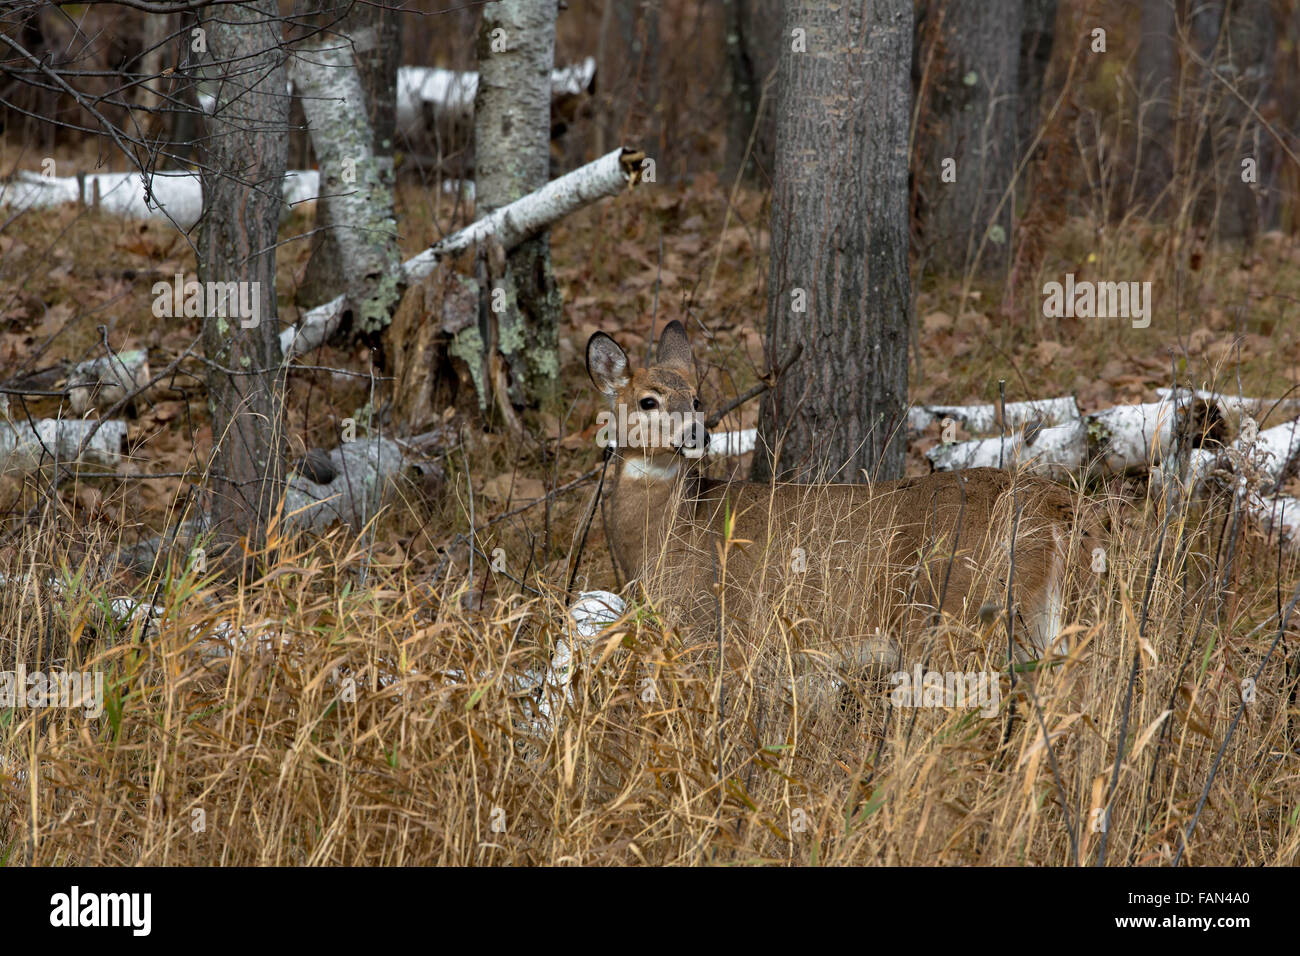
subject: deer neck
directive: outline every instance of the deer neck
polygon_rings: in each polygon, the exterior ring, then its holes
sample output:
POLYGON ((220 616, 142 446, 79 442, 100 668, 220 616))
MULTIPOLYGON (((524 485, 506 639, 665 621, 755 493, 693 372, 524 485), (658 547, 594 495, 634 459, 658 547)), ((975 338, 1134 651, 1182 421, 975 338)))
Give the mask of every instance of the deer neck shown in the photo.
POLYGON ((632 451, 616 450, 611 458, 609 488, 605 498, 605 518, 611 550, 622 574, 629 580, 640 576, 647 563, 661 553, 669 530, 678 515, 692 508, 699 477, 695 462, 680 455, 645 456, 632 451))

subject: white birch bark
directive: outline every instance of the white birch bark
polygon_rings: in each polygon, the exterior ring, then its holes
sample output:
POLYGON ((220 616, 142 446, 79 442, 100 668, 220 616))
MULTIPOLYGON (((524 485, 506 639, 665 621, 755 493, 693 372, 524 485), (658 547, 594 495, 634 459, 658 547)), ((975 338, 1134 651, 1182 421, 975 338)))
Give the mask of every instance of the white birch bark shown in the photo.
MULTIPOLYGON (((398 70, 397 125, 400 134, 415 136, 425 132, 426 119, 468 122, 473 117, 479 79, 478 73, 454 71, 439 68, 408 66, 398 70)), ((550 97, 552 101, 568 96, 579 94, 590 86, 596 71, 596 59, 590 57, 568 67, 551 69, 550 78, 550 97)))
MULTIPOLYGON (((403 263, 402 270, 407 283, 411 284, 431 274, 442 258, 459 254, 475 244, 494 236, 504 249, 509 249, 569 214, 600 199, 618 194, 639 180, 642 154, 635 150, 620 148, 595 161, 549 183, 541 189, 482 218, 403 263)), ((342 316, 344 300, 341 296, 307 312, 296 326, 289 327, 281 333, 281 343, 286 359, 311 351, 325 341, 337 327, 342 316)))
MULTIPOLYGON (((1247 415, 1258 420, 1266 414, 1294 417, 1300 414, 1300 398, 1292 398, 1277 400, 1237 396, 1200 389, 1195 390, 1180 388, 1178 392, 1181 401, 1185 401, 1189 396, 1216 404, 1220 412, 1225 418, 1234 419, 1247 415)), ((1174 393, 1170 388, 1157 388, 1157 395, 1164 400, 1174 393)))
POLYGON ((752 452, 755 448, 757 436, 757 428, 752 428, 734 431, 709 434, 709 442, 707 453, 709 457, 716 457, 739 456, 752 452))
POLYGON ((120 462, 128 428, 124 422, 111 420, 102 423, 78 460, 77 455, 82 442, 96 424, 94 420, 72 419, 41 419, 34 422, 34 428, 25 421, 0 422, 0 473, 30 473, 45 465, 52 465, 56 459, 61 462, 77 461, 112 466, 120 462))
POLYGON ((1108 473, 1121 474, 1150 467, 1167 454, 1171 445, 1175 410, 1173 401, 1165 401, 1109 408, 1058 426, 1029 430, 1030 440, 1025 441, 1025 431, 1018 431, 1003 438, 988 438, 937 446, 926 453, 937 471, 981 467, 1025 468, 1032 472, 1058 477, 1079 472, 1093 458, 1108 473))
MULTIPOLYGON (((908 410, 908 428, 914 432, 920 432, 933 423, 949 418, 962 425, 965 430, 972 433, 987 433, 998 431, 999 406, 994 404, 950 406, 939 405, 915 406, 908 410)), ((1057 398, 1011 403, 1005 406, 1005 427, 1012 430, 1035 421, 1049 427, 1081 418, 1077 404, 1071 395, 1057 398)))
POLYGON ((151 379, 146 350, 134 349, 79 363, 69 374, 67 384, 69 402, 75 414, 79 416, 92 406, 102 408, 112 405, 144 386, 151 379))
POLYGON ((346 295, 352 306, 354 328, 364 332, 376 332, 386 326, 400 296, 400 258, 397 247, 391 157, 381 162, 373 152, 373 135, 367 116, 366 98, 351 47, 347 42, 331 41, 301 48, 291 63, 291 76, 299 92, 323 182, 321 198, 317 201, 317 227, 332 230, 345 276, 346 295))
POLYGON ((549 163, 550 96, 548 78, 553 68, 556 7, 553 0, 500 0, 484 7, 478 47, 479 75, 474 103, 476 206, 487 214, 543 186, 547 182, 549 163))
POLYGON ((1077 472, 1084 465, 1087 449, 1087 427, 1083 420, 1075 420, 1064 424, 1040 429, 1025 441, 1026 431, 1018 430, 1003 436, 940 445, 928 450, 927 455, 936 470, 953 471, 979 467, 1015 469, 1022 468, 1032 473, 1058 478, 1077 472))
MULTIPOLYGON (((474 108, 476 211, 488 214, 546 185, 549 176, 551 113, 550 77, 553 69, 557 9, 554 0, 500 0, 483 8, 477 47, 479 79, 474 108)), ((509 371, 490 392, 504 385, 508 396, 495 396, 498 403, 508 397, 516 406, 551 395, 558 376, 558 328, 563 306, 551 264, 548 235, 545 231, 506 251, 503 274, 489 277, 494 288, 482 290, 483 297, 504 292, 504 308, 490 310, 490 346, 509 371)))
MULTIPOLYGON (((187 230, 198 221, 202 211, 202 191, 198 174, 186 172, 157 172, 149 178, 148 199, 140 173, 103 173, 77 177, 48 177, 26 170, 18 172, 15 180, 0 188, 0 206, 16 209, 48 208, 67 203, 77 203, 127 218, 168 220, 187 230)), ((287 215, 292 204, 317 198, 319 188, 319 175, 315 170, 286 171, 283 187, 283 196, 286 204, 281 216, 287 215)))

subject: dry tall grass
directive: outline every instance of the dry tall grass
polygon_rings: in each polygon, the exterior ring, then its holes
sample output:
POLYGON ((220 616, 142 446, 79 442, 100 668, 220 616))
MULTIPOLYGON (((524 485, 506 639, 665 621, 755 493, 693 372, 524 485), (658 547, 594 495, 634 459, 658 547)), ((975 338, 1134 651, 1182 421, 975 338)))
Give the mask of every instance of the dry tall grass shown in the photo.
MULTIPOLYGON (((1002 671, 1002 704, 993 718, 968 708, 885 708, 880 684, 862 684, 842 700, 806 710, 765 680, 716 671, 713 635, 673 631, 662 608, 639 601, 611 631, 580 647, 574 698, 557 725, 538 733, 535 696, 520 691, 567 632, 563 573, 545 569, 528 579, 537 596, 500 583, 481 611, 465 600, 469 579, 453 572, 437 583, 415 580, 404 563, 372 560, 359 587, 363 549, 339 535, 322 542, 279 541, 270 573, 238 588, 181 568, 143 582, 135 596, 167 608, 164 619, 148 630, 114 627, 92 561, 104 544, 32 530, 10 550, 0 599, 6 661, 105 673, 105 711, 96 722, 73 710, 0 710, 0 859, 10 864, 1004 864, 1061 865, 1098 862, 1107 805, 1106 864, 1164 864, 1173 861, 1225 739, 1231 734, 1183 860, 1189 864, 1270 865, 1294 863, 1299 845, 1293 689, 1294 636, 1271 650, 1297 569, 1224 503, 1209 501, 1163 528, 1160 508, 1117 504, 1107 570, 1087 582, 1067 621, 1079 622, 1070 660, 1009 684, 1003 627, 988 636, 984 657, 945 664, 940 640, 904 647, 904 665, 1002 671), (1261 666, 1253 697, 1233 730, 1244 684, 1261 666), (237 632, 245 639, 228 657, 213 653, 237 632), (1121 724, 1124 753, 1111 791, 1121 724)), ((798 617, 790 607, 763 630, 778 655, 798 617)))

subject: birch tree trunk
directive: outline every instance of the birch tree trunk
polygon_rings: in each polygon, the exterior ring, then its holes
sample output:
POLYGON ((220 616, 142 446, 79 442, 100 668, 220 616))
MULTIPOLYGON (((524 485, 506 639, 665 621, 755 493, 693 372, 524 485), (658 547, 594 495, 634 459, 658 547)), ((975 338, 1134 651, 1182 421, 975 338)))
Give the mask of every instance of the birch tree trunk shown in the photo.
MULTIPOLYGON (((550 79, 554 61, 556 3, 552 0, 505 0, 484 6, 478 41, 479 80, 475 104, 476 216, 481 217, 545 185, 549 179, 550 79)), ((481 330, 489 365, 498 353, 510 371, 509 398, 514 405, 533 404, 553 392, 558 374, 558 327, 562 305, 551 264, 548 233, 544 233, 507 252, 504 274, 482 291, 488 298, 487 327, 481 330)))
POLYGON ((760 415, 760 438, 777 460, 761 449, 755 456, 754 476, 855 481, 902 476, 906 440, 907 354, 911 297, 908 264, 908 145, 913 14, 911 0, 792 0, 785 10, 777 108, 777 147, 772 204, 767 359, 774 368, 801 343, 801 357, 763 398, 760 415))
POLYGON ((213 440, 211 513, 214 532, 227 541, 246 535, 251 551, 263 546, 267 523, 283 491, 283 382, 277 371, 281 363, 276 310, 275 253, 282 181, 286 167, 288 107, 281 26, 276 0, 254 0, 220 7, 220 16, 204 22, 216 85, 216 107, 207 120, 206 154, 202 161, 205 213, 199 235, 199 281, 244 284, 250 314, 242 317, 208 303, 202 327, 203 346, 209 362, 207 380, 213 440))
POLYGON ((1004 269, 1009 259, 1012 199, 1004 196, 1016 166, 1018 80, 1023 0, 955 0, 946 5, 943 29, 937 33, 944 55, 939 66, 933 113, 938 126, 921 171, 926 202, 924 233, 934 264, 943 272, 962 272, 976 263, 977 249, 981 270, 1004 269))
POLYGON ((297 51, 291 77, 301 98, 321 176, 320 198, 317 203, 317 241, 298 293, 303 302, 320 302, 345 294, 353 332, 372 339, 388 325, 401 293, 394 199, 393 151, 397 64, 400 40, 396 13, 380 5, 358 4, 344 21, 342 35, 330 33, 297 51))

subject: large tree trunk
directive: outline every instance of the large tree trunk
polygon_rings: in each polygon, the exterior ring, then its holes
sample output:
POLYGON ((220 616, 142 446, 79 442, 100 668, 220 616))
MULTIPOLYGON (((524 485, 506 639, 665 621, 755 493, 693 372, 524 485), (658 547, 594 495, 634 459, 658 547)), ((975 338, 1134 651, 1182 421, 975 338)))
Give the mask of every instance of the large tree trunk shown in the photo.
POLYGON ((1142 0, 1137 65, 1137 105, 1139 128, 1138 144, 1140 152, 1138 167, 1140 197, 1163 210, 1169 197, 1165 194, 1171 182, 1175 165, 1172 104, 1176 91, 1176 19, 1174 0, 1142 0))
POLYGON ((288 105, 280 23, 276 0, 253 0, 221 7, 219 16, 205 22, 218 99, 208 120, 207 153, 202 162, 205 213, 199 236, 199 281, 244 284, 257 316, 214 315, 209 301, 202 328, 203 347, 210 362, 207 378, 213 440, 211 517, 214 531, 227 541, 247 535, 250 551, 263 546, 267 523, 283 492, 283 386, 276 306, 275 253, 282 181, 286 166, 288 105))
POLYGON ((843 4, 820 0, 791 0, 786 11, 777 111, 777 147, 772 207, 767 352, 774 367, 801 344, 801 357, 763 399, 760 422, 762 440, 778 457, 775 463, 762 451, 755 455, 754 476, 761 480, 774 473, 799 479, 862 480, 864 468, 869 477, 892 478, 902 475, 906 441, 907 353, 911 299, 908 260, 907 178, 913 14, 911 0, 855 0, 843 4), (806 52, 792 51, 798 29, 806 32, 806 52))
POLYGON ((1024 9, 1018 74, 1020 87, 1017 103, 1018 142, 1017 159, 1022 156, 1038 131, 1045 79, 1052 56, 1057 8, 1057 0, 1024 0, 1024 9))
POLYGON ((933 35, 942 48, 942 58, 936 58, 936 91, 933 101, 934 135, 927 148, 921 174, 925 199, 924 235, 935 267, 945 272, 962 272, 976 265, 983 270, 1004 270, 1009 258, 1013 200, 1006 194, 1016 168, 1018 83, 1023 0, 952 0, 944 5, 932 5, 928 16, 944 16, 943 27, 933 35))
POLYGON ((1214 184, 1208 191, 1200 217, 1202 221, 1216 221, 1219 236, 1243 240, 1248 254, 1259 231, 1258 183, 1266 179, 1274 154, 1270 147, 1274 143, 1261 128, 1254 111, 1259 110, 1267 97, 1271 80, 1276 34, 1270 0, 1237 0, 1229 5, 1215 4, 1207 5, 1220 15, 1213 25, 1215 32, 1203 38, 1202 56, 1233 88, 1212 77, 1205 75, 1206 95, 1212 105, 1210 126, 1202 143, 1201 161, 1204 181, 1214 184), (1243 177, 1243 159, 1252 160, 1251 181, 1243 177))
MULTIPOLYGON (((478 42, 479 80, 475 105, 476 216, 483 216, 545 185, 549 178, 550 80, 554 59, 556 3, 552 0, 506 0, 484 6, 478 42)), ((504 273, 482 292, 489 300, 483 337, 486 349, 497 351, 510 370, 510 398, 514 405, 533 404, 553 392, 558 374, 558 328, 562 304, 551 265, 548 233, 521 243, 507 254, 504 273)))
POLYGON ((764 84, 778 63, 783 43, 780 0, 724 0, 725 14, 724 32, 729 76, 730 98, 727 132, 726 168, 728 181, 733 180, 744 162, 744 175, 763 184, 771 175, 775 144, 775 89, 769 87, 766 102, 763 98, 764 84))
POLYGON ((298 288, 299 302, 318 303, 346 293, 355 333, 374 339, 388 324, 400 298, 400 285, 395 279, 400 262, 394 207, 394 152, 397 68, 401 49, 398 13, 382 5, 356 4, 336 33, 330 32, 299 50, 294 78, 312 134, 312 141, 322 178, 317 210, 318 233, 303 281, 298 288))

